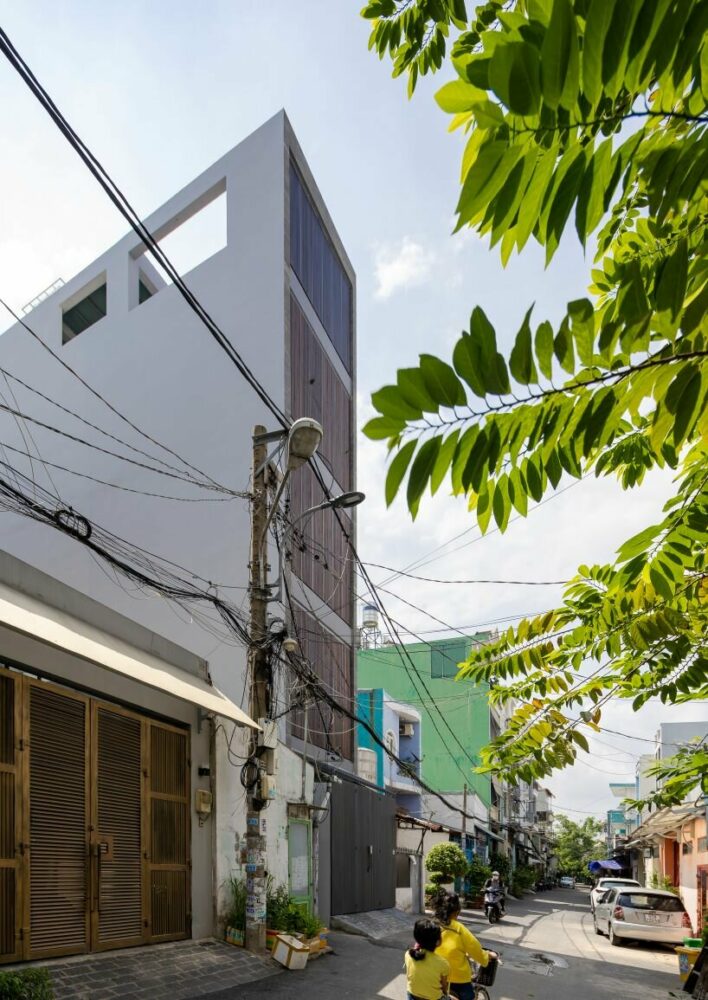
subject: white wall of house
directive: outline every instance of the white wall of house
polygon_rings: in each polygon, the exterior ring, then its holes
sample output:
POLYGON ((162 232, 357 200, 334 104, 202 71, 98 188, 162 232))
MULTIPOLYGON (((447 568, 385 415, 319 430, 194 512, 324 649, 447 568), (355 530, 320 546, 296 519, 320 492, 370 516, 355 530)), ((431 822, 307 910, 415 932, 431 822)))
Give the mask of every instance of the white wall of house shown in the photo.
MULTIPOLYGON (((239 491, 248 489, 251 463, 251 430, 256 423, 275 429, 274 419, 171 285, 138 306, 138 239, 131 233, 29 313, 26 321, 64 360, 132 421, 221 483, 239 491), (62 305, 81 298, 83 290, 105 274, 108 289, 108 315, 63 346, 62 305)), ((146 219, 147 227, 158 234, 213 192, 227 190, 227 245, 185 275, 186 282, 223 328, 274 400, 285 409, 287 373, 285 347, 286 279, 285 173, 289 149, 298 157, 284 112, 280 112, 146 219)), ((214 582, 217 593, 241 605, 247 592, 249 551, 249 506, 245 499, 181 502, 119 491, 51 468, 51 476, 62 497, 89 520, 214 582)), ((52 528, 10 513, 3 516, 5 549, 208 661, 213 682, 238 704, 244 696, 245 649, 225 632, 218 616, 208 616, 215 633, 203 627, 204 609, 182 610, 155 593, 119 579, 73 539, 52 528)), ((132 430, 88 392, 18 324, 0 337, 0 366, 129 443, 175 466, 180 464, 132 430)), ((216 495, 117 460, 36 426, 31 427, 40 454, 53 462, 129 488, 205 500, 216 495)), ((244 828, 244 798, 237 768, 230 761, 225 747, 233 725, 225 722, 216 741, 215 861, 214 884, 221 886, 233 866, 235 834, 244 828)), ((98 444, 145 462, 151 461, 103 437, 13 382, 18 408, 98 444)), ((281 750, 280 796, 299 791, 288 751, 281 750)), ((11 462, 44 485, 51 486, 41 462, 30 463, 12 453, 11 462)), ((1 440, 17 449, 26 448, 22 429, 6 416, 1 440)), ((274 862, 279 876, 287 872, 282 838, 273 834, 274 862)), ((338 359, 308 303, 309 315, 334 363, 338 359)), ((330 614, 327 624, 349 641, 351 631, 330 614)), ((282 830, 282 805, 269 810, 275 830, 282 830)), ((210 828, 206 827, 195 836, 195 857, 210 828)), ((231 749, 243 754, 242 734, 236 734, 231 749)), ((207 871, 200 871, 200 885, 212 884, 207 871)))
MULTIPOLYGON (((444 797, 449 802, 451 807, 447 806, 434 796, 423 793, 421 797, 421 817, 431 823, 445 826, 460 833, 462 822, 461 811, 464 804, 464 794, 446 793, 444 797)), ((467 797, 467 814, 474 815, 485 828, 489 821, 489 810, 476 793, 469 791, 467 797)), ((473 821, 467 820, 467 829, 469 833, 473 833, 473 821)))

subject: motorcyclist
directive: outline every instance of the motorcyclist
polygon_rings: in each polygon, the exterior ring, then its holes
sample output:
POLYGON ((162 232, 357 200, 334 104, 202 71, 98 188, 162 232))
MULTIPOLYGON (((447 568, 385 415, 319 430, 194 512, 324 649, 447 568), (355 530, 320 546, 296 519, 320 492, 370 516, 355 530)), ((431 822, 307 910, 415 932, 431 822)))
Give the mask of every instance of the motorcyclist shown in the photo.
POLYGON ((485 893, 489 891, 498 894, 498 898, 500 906, 501 912, 505 913, 506 889, 498 871, 493 871, 491 877, 485 882, 484 887, 485 893))

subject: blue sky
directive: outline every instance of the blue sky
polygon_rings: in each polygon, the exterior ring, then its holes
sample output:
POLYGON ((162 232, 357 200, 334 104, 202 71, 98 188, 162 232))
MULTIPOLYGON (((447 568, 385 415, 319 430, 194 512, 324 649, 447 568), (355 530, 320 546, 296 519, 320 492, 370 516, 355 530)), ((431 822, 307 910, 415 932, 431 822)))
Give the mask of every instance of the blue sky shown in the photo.
MULTIPOLYGON (((361 422, 368 416, 368 395, 399 365, 414 363, 421 349, 445 355, 479 303, 497 326, 502 349, 508 348, 530 302, 536 301, 536 318, 558 318, 566 301, 583 294, 589 263, 572 234, 564 241, 550 270, 544 270, 541 252, 531 246, 504 271, 495 252, 470 233, 451 237, 461 142, 431 98, 445 76, 421 83, 412 102, 406 100, 404 82, 391 80, 389 66, 367 51, 368 26, 359 18, 357 0, 276 0, 270 4, 159 2, 68 2, 21 4, 2 1, 0 21, 79 133, 145 215, 279 109, 285 106, 358 274, 359 390, 361 422)), ((68 278, 125 233, 123 222, 10 67, 0 64, 0 111, 3 140, 0 162, 0 295, 19 308, 59 276, 68 278)), ((667 489, 666 479, 658 477, 628 499, 613 483, 581 482, 500 534, 478 541, 475 530, 443 550, 420 572, 439 577, 567 578, 580 562, 607 560, 621 540, 656 516, 667 489)), ((399 503, 386 512, 380 493, 385 449, 360 439, 359 485, 369 494, 359 520, 362 558, 399 568, 473 525, 462 503, 442 495, 425 504, 414 527, 399 503)), ((559 588, 449 587, 398 579, 391 590, 458 628, 548 607, 559 598, 559 588)), ((632 775, 635 755, 651 748, 646 742, 605 735, 591 760, 550 782, 562 807, 602 811, 612 805, 607 782, 632 775)), ((659 720, 705 716, 705 705, 671 712, 653 705, 636 718, 622 705, 609 710, 607 726, 648 739, 659 720)), ((432 636, 439 625, 387 594, 392 614, 409 629, 432 636)), ((372 570, 375 581, 388 574, 372 570)))

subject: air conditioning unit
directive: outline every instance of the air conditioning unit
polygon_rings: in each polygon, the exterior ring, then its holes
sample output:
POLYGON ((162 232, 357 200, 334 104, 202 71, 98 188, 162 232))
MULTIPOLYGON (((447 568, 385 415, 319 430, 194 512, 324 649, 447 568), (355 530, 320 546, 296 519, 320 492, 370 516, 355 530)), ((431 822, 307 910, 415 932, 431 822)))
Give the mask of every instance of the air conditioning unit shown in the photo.
POLYGON ((413 723, 407 722, 402 722, 399 727, 399 735, 405 737, 412 737, 414 734, 414 727, 413 723))

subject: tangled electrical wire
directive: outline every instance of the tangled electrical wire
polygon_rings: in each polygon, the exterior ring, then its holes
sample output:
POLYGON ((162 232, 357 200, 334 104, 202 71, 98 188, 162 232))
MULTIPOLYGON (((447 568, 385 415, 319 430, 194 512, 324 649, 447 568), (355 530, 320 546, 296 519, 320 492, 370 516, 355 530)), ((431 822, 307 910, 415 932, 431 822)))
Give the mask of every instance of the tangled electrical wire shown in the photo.
POLYGON ((168 567, 177 565, 147 552, 92 522, 7 463, 0 461, 0 468, 11 474, 15 484, 0 475, 0 509, 19 514, 51 527, 76 540, 116 572, 143 588, 147 588, 181 605, 204 605, 215 610, 231 635, 235 636, 240 644, 248 646, 251 640, 247 618, 237 607, 219 597, 211 584, 204 588, 189 582, 168 567))

